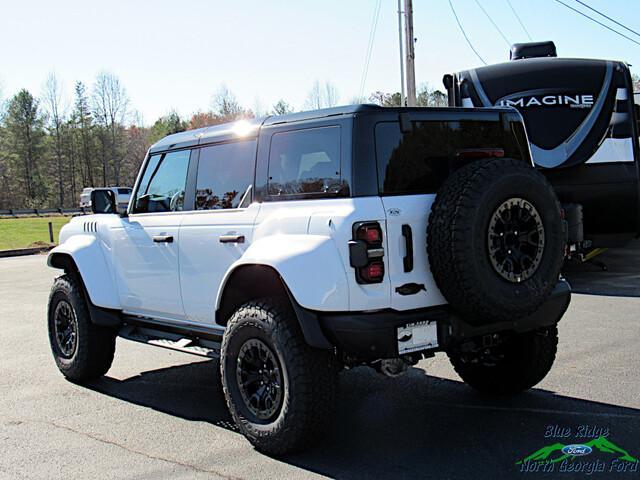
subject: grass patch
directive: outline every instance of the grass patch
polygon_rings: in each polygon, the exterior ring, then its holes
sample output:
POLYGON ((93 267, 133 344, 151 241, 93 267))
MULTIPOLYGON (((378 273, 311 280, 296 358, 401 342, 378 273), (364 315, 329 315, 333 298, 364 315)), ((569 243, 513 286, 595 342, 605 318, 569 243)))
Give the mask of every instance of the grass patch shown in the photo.
POLYGON ((0 219, 0 250, 23 248, 34 246, 44 246, 49 244, 49 238, 48 223, 53 222, 54 237, 54 241, 57 242, 60 229, 64 225, 69 222, 71 217, 35 217, 33 218, 0 219))

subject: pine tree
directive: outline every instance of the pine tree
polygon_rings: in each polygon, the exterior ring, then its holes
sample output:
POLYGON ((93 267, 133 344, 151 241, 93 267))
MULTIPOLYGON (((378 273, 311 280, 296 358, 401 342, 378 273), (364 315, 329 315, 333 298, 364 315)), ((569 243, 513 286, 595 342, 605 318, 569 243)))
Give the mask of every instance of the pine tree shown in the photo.
POLYGON ((39 111, 39 103, 27 89, 23 89, 11 99, 8 106, 6 118, 6 127, 7 143, 12 153, 10 153, 16 171, 20 172, 23 202, 26 206, 41 206, 46 200, 47 191, 41 172, 45 135, 43 118, 39 111))

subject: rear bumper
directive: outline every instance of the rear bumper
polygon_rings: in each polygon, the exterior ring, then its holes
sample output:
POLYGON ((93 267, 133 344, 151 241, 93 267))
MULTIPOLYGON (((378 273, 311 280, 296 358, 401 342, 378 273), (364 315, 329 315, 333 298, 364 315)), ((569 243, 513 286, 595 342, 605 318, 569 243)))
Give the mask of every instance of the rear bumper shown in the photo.
POLYGON ((513 331, 519 333, 557 324, 565 312, 570 302, 571 292, 569 284, 562 279, 558 283, 547 301, 533 314, 523 318, 511 321, 478 326, 469 324, 448 305, 403 312, 388 310, 369 313, 353 312, 334 314, 304 311, 303 331, 308 329, 304 326, 315 319, 320 328, 315 330, 315 335, 304 334, 310 344, 317 347, 326 346, 327 341, 333 346, 348 355, 362 360, 398 357, 397 340, 397 328, 404 325, 427 320, 438 322, 438 350, 445 350, 449 347, 463 342, 468 339, 494 333, 513 331), (325 339, 317 339, 320 332, 325 339))

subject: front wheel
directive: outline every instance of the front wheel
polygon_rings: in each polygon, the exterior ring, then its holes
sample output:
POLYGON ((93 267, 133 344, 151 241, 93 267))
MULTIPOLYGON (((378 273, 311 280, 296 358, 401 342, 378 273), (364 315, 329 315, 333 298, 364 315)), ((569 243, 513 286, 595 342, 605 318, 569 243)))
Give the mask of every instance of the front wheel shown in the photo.
POLYGON ((114 331, 92 324, 81 284, 72 276, 66 274, 56 279, 53 284, 49 300, 48 313, 48 326, 50 345, 56 364, 63 375, 70 380, 80 382, 94 379, 103 375, 109 370, 114 357, 116 337, 114 331))
POLYGON ((558 335, 557 327, 550 327, 512 336, 501 345, 471 353, 449 352, 448 355, 455 370, 465 383, 484 393, 501 395, 517 393, 531 388, 541 381, 550 370, 554 362, 557 349, 558 335))
POLYGON ((222 344, 221 359, 221 368, 223 387, 228 407, 239 430, 258 450, 270 454, 278 455, 302 449, 317 439, 328 423, 327 419, 333 411, 336 387, 336 372, 333 355, 329 352, 313 349, 306 344, 299 326, 289 305, 283 299, 267 299, 248 303, 239 308, 229 321, 222 344))

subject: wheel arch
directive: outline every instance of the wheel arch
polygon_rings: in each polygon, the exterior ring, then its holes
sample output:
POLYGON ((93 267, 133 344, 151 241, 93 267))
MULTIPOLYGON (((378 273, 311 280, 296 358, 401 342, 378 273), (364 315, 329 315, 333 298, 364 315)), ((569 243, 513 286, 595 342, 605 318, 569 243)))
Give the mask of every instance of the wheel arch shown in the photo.
POLYGON ((333 348, 322 331, 317 315, 313 312, 300 306, 294 297, 283 278, 273 266, 262 264, 244 264, 238 266, 228 273, 218 295, 217 307, 215 314, 215 320, 218 325, 225 326, 232 315, 240 306, 249 301, 267 297, 282 297, 288 301, 297 319, 307 343, 312 347, 326 349, 333 348))
POLYGON ((63 270, 68 274, 74 276, 81 285, 91 316, 92 323, 104 326, 114 327, 121 323, 121 308, 115 284, 110 270, 107 265, 94 236, 92 240, 80 242, 71 242, 72 246, 67 244, 70 240, 52 250, 49 254, 47 260, 48 266, 63 270))

